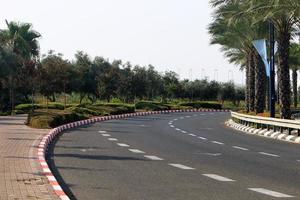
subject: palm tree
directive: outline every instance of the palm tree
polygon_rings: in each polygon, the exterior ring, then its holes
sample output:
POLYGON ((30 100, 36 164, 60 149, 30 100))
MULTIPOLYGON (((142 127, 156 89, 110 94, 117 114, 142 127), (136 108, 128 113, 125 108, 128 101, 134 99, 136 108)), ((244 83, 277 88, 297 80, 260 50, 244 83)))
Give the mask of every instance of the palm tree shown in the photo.
POLYGON ((32 25, 28 23, 22 23, 10 22, 6 21, 7 29, 0 30, 0 40, 3 47, 12 53, 16 55, 16 60, 17 62, 15 66, 10 66, 14 68, 12 68, 7 78, 7 80, 10 92, 10 99, 11 109, 13 112, 15 101, 15 96, 14 92, 16 85, 20 78, 23 74, 18 72, 30 65, 32 65, 36 60, 39 54, 39 44, 37 40, 41 35, 37 32, 32 29, 32 25))
POLYGON ((266 35, 266 28, 260 24, 251 25, 253 19, 248 17, 244 17, 237 20, 230 20, 235 13, 240 11, 243 8, 240 3, 242 1, 211 0, 211 6, 217 6, 214 15, 214 22, 209 25, 209 33, 212 35, 211 44, 218 44, 222 46, 221 50, 225 52, 225 56, 229 58, 229 62, 240 65, 241 69, 246 69, 246 110, 249 111, 263 112, 265 106, 264 101, 266 92, 265 91, 265 85, 266 77, 264 67, 260 61, 259 56, 256 54, 252 44, 253 40, 260 38, 266 35))
POLYGON ((251 14, 256 17, 256 21, 264 21, 268 20, 272 22, 275 27, 277 32, 278 52, 278 70, 277 70, 279 90, 279 96, 280 112, 281 118, 288 119, 291 117, 290 106, 290 91, 289 58, 289 54, 290 42, 293 30, 296 24, 299 23, 300 9, 300 4, 299 0, 247 0, 248 6, 247 15, 251 14))
POLYGON ((292 43, 290 49, 290 58, 289 60, 290 66, 292 70, 292 82, 293 100, 294 108, 297 108, 298 99, 297 80, 297 72, 300 67, 300 45, 295 43, 292 43))

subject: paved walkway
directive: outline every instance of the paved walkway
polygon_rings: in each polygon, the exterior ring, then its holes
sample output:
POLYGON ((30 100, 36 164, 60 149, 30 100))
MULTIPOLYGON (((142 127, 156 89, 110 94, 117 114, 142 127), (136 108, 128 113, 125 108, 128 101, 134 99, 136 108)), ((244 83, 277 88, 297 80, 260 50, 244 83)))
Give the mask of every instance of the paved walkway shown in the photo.
POLYGON ((48 130, 44 130, 32 129, 24 125, 27 116, 19 116, 9 117, 11 116, 0 117, 0 199, 5 200, 58 200, 47 180, 41 173, 41 169, 36 158, 36 146, 38 143, 39 139, 42 135, 47 133, 48 130))

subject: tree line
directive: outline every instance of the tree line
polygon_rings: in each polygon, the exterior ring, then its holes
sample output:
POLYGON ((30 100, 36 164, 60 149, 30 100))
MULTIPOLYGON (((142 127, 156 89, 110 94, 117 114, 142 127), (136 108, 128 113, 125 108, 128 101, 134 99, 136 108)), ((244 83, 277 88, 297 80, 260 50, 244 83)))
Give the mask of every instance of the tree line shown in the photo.
POLYGON ((297 83, 297 71, 300 65, 300 51, 299 44, 294 41, 299 37, 300 19, 300 0, 286 0, 282 1, 274 0, 210 0, 210 4, 214 7, 213 21, 208 28, 211 35, 211 44, 219 44, 226 57, 228 57, 229 61, 237 65, 246 72, 246 111, 251 112, 262 113, 267 108, 266 103, 268 96, 268 79, 264 65, 261 58, 256 51, 252 43, 254 40, 263 39, 268 39, 268 25, 270 21, 275 27, 275 33, 278 46, 278 52, 276 56, 277 90, 277 97, 281 118, 289 119, 291 116, 291 102, 296 109, 298 100, 297 83), (290 83, 290 73, 292 70, 292 91, 290 83))
POLYGON ((66 105, 68 96, 75 94, 79 97, 79 104, 85 99, 93 103, 99 100, 104 100, 109 102, 112 98, 117 98, 124 102, 132 103, 138 100, 157 100, 166 101, 172 99, 205 100, 217 100, 221 101, 230 100, 237 104, 244 99, 244 88, 235 86, 233 83, 219 83, 215 81, 201 80, 180 80, 178 75, 172 71, 167 71, 163 73, 158 72, 153 65, 143 66, 133 65, 129 62, 123 62, 119 60, 110 61, 102 57, 90 57, 87 53, 80 51, 76 52, 74 61, 63 58, 63 55, 52 50, 45 55, 40 55, 40 50, 38 41, 41 36, 37 31, 33 30, 32 25, 28 23, 24 23, 10 22, 6 21, 7 28, 0 31, 0 111, 6 111, 13 110, 15 105, 19 103, 34 103, 34 97, 38 95, 43 95, 49 101, 57 101, 57 95, 63 95, 66 105))

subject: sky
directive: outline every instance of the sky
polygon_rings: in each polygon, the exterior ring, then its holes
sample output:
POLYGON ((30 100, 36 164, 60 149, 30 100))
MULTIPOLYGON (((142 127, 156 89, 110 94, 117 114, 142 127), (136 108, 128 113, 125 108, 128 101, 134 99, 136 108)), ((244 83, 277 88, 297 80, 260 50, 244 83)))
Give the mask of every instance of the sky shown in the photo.
POLYGON ((212 9, 209 5, 209 0, 25 0, 7 0, 1 2, 0 19, 0 29, 5 28, 5 18, 9 21, 28 22, 32 24, 34 29, 43 35, 40 41, 41 52, 46 53, 50 50, 54 50, 58 53, 62 53, 65 58, 72 60, 76 51, 81 50, 92 56, 101 56, 110 60, 119 59, 143 66, 151 64, 160 72, 171 70, 179 74, 181 79, 187 78, 192 80, 206 77, 210 80, 215 80, 224 82, 233 79, 236 84, 244 85, 245 79, 243 73, 239 71, 239 67, 228 63, 220 50, 220 46, 209 44, 210 38, 207 29, 208 25, 212 20, 212 9))

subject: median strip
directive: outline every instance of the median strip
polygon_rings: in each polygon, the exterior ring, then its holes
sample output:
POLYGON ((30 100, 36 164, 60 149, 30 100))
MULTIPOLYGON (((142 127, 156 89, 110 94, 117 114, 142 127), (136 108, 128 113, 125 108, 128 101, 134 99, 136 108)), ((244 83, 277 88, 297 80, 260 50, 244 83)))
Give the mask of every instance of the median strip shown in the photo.
POLYGON ((270 196, 280 198, 290 198, 295 197, 290 195, 289 195, 274 191, 262 188, 248 188, 249 190, 264 194, 270 196))

